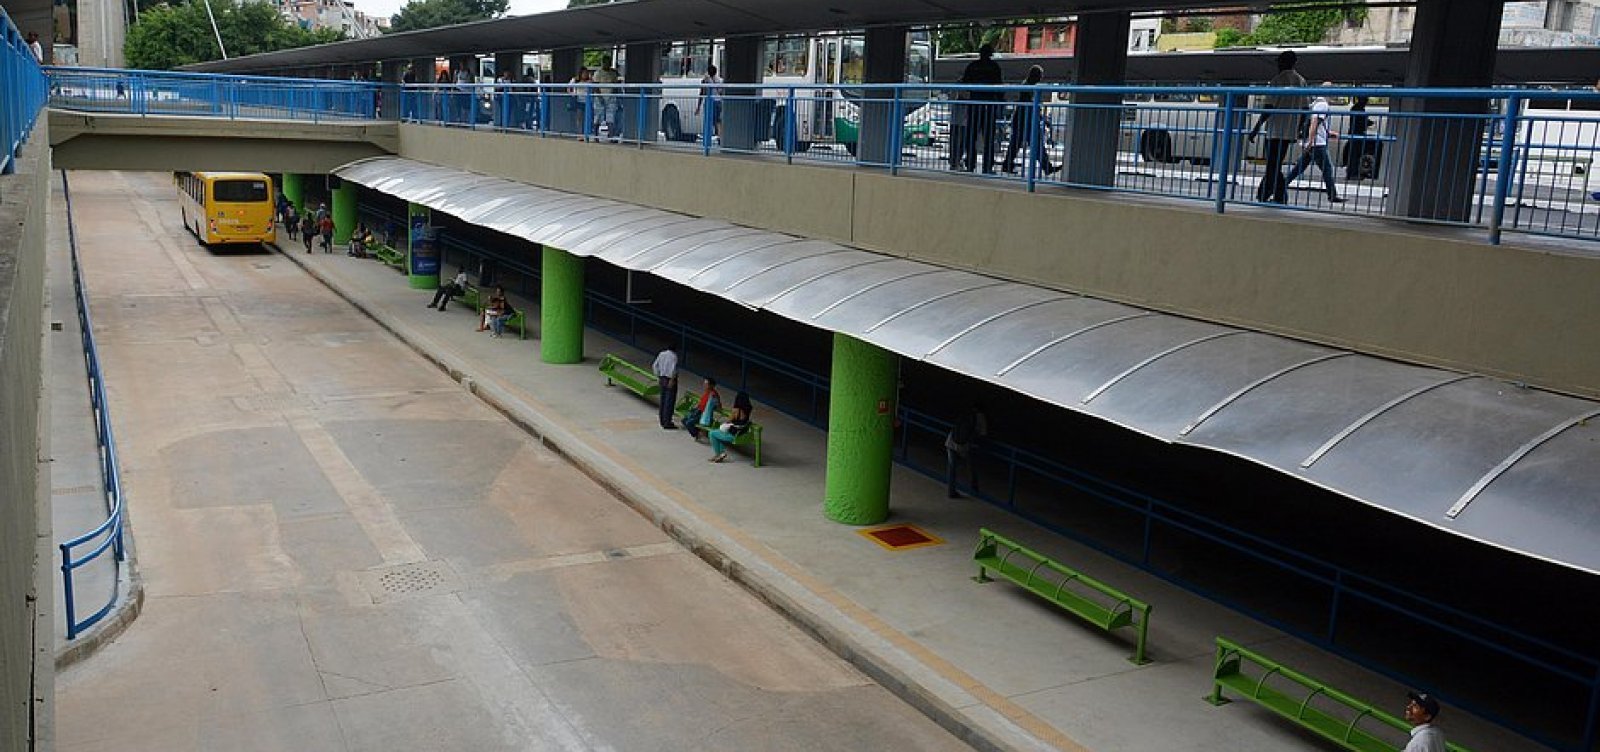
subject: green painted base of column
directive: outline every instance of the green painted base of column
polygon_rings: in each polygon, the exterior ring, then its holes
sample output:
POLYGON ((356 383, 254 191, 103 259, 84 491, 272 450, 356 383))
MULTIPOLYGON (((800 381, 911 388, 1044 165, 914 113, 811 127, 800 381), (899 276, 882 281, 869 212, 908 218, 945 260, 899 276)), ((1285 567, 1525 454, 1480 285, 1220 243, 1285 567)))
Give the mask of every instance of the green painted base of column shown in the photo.
POLYGON ((296 173, 283 173, 282 178, 283 183, 282 188, 283 193, 287 199, 294 207, 297 214, 303 214, 305 209, 304 194, 304 176, 296 173))
POLYGON ((357 222, 357 188, 355 184, 345 180, 340 186, 332 192, 331 213, 335 226, 333 240, 335 244, 343 245, 348 243, 357 222))
POLYGON ((895 354, 846 335, 834 333, 826 459, 824 511, 827 518, 844 524, 867 525, 882 522, 888 517, 893 445, 893 414, 898 365, 895 354))
POLYGON ((583 301, 584 283, 584 259, 561 250, 546 246, 541 251, 542 262, 541 323, 541 361, 552 364, 573 364, 582 362, 584 339, 583 301))

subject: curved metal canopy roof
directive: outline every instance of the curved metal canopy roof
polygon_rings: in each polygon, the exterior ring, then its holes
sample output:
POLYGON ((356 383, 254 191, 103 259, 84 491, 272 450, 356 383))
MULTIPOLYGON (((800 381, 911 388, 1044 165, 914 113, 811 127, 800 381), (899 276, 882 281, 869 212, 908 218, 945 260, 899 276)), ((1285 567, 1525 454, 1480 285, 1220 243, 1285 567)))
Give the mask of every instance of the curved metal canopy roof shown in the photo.
POLYGON ((1459 535, 1593 573, 1600 573, 1600 428, 1587 422, 1600 413, 1600 403, 1508 384, 1499 380, 1408 364, 843 246, 504 180, 394 157, 377 157, 338 168, 340 177, 507 234, 662 277, 708 294, 830 330, 1158 438, 1237 455, 1355 499, 1459 535))

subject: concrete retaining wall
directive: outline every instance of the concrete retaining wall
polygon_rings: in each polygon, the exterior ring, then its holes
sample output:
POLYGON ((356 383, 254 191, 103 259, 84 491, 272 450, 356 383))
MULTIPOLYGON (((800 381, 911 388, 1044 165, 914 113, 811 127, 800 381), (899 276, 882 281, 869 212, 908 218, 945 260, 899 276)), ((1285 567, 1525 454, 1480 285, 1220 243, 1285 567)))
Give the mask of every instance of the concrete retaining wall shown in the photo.
POLYGON ((1592 397, 1600 395, 1600 347, 1573 345, 1600 342, 1600 317, 1585 315, 1586 292, 1600 289, 1600 255, 1569 254, 1487 244, 1483 235, 1376 221, 1339 222, 1302 213, 1251 210, 1217 216, 1209 206, 1082 191, 1031 193, 1009 187, 864 170, 781 164, 767 159, 714 158, 688 153, 402 124, 398 152, 405 157, 535 184, 854 245, 858 247, 1415 362, 1489 374, 1592 397))
POLYGON ((0 557, 0 752, 49 748, 36 737, 48 732, 53 686, 53 618, 49 563, 48 467, 42 461, 42 397, 44 275, 50 166, 46 127, 42 122, 25 149, 16 174, 0 177, 0 448, 0 557))

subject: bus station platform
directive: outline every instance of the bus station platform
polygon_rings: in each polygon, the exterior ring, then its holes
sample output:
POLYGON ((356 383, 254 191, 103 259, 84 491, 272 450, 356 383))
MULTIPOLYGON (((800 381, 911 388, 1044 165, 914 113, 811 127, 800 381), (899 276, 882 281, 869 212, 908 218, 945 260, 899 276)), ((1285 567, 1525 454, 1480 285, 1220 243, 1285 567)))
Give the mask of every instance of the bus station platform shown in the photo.
MULTIPOLYGON (((283 254, 463 386, 622 498, 640 514, 957 736, 982 749, 1081 749, 1131 752, 1156 749, 1239 750, 1332 749, 1326 742, 1248 701, 1216 707, 1206 702, 1220 635, 1399 716, 1408 688, 997 508, 966 498, 948 499, 940 482, 897 465, 893 474, 890 526, 911 525, 918 544, 897 549, 823 517, 825 433, 758 404, 753 418, 764 427, 761 467, 743 453, 713 465, 709 447, 658 425, 656 405, 608 383, 596 366, 609 353, 647 367, 654 356, 587 329, 583 365, 540 363, 536 326, 526 340, 476 333, 476 316, 459 304, 442 313, 426 306, 434 291, 409 289, 404 278, 377 261, 292 250, 283 254), (1132 664, 1132 631, 1104 633, 1009 582, 974 583, 973 552, 985 527, 1151 604, 1147 665, 1132 664)), ((1451 741, 1476 750, 1530 750, 1542 747, 1497 726, 1446 706, 1439 720, 1451 741)), ((539 320, 532 301, 511 300, 530 322, 539 320)), ((682 372, 679 393, 697 388, 699 374, 682 372)))

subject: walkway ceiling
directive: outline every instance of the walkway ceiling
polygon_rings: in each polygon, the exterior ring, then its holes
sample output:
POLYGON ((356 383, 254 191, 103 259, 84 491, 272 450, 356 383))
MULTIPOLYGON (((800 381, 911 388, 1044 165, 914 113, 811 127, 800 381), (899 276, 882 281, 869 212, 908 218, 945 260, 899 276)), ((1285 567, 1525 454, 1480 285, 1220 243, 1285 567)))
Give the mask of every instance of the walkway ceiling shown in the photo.
POLYGON ((602 47, 630 43, 850 29, 892 25, 923 26, 947 22, 1058 16, 1093 10, 1142 10, 1215 6, 1215 0, 633 0, 382 36, 375 38, 271 52, 187 66, 185 70, 208 72, 259 71, 308 66, 506 51, 550 50, 577 47, 602 47))
POLYGON ((842 246, 504 180, 394 157, 376 157, 339 168, 340 177, 503 233, 674 281, 695 290, 836 332, 1161 439, 1230 453, 1436 528, 1591 573, 1600 573, 1600 426, 1587 422, 1600 414, 1599 403, 1474 376, 1398 362, 842 246))

